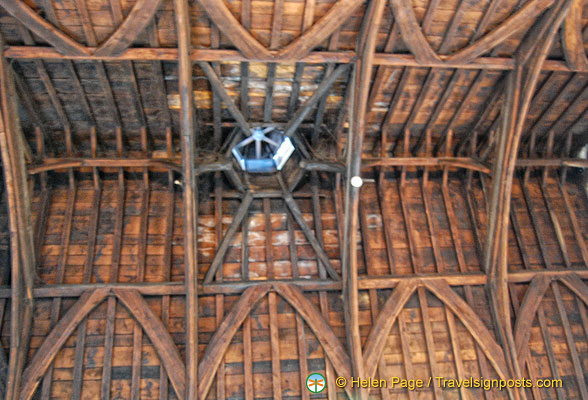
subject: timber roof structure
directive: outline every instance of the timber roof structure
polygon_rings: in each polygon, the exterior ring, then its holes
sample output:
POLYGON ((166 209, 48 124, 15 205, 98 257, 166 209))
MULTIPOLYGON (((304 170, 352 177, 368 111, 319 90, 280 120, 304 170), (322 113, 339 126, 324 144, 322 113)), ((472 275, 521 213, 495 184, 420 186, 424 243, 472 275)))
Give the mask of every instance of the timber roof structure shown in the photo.
MULTIPOLYGON (((588 399, 588 212, 586 147, 588 143, 588 1, 577 0, 0 0, 0 142, 3 176, 0 221, 0 392, 7 399, 308 399, 313 398, 444 399, 588 399), (244 172, 231 153, 236 144, 269 127, 279 131, 271 140, 291 140, 295 150, 278 172, 244 172), (445 387, 436 379, 561 379, 561 386, 491 390, 445 387), (352 378, 393 378, 435 380, 425 387, 351 388, 352 378), (323 374, 325 390, 311 394, 305 382, 310 373, 323 374), (349 384, 339 388, 335 378, 344 377, 349 384)), ((268 155, 259 143, 254 155, 268 155)))

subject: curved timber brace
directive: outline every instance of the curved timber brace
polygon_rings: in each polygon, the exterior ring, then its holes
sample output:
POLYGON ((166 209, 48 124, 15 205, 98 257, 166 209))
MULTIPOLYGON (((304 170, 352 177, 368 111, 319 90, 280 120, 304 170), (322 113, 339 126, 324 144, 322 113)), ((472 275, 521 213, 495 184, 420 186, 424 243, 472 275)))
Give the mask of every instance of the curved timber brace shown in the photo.
MULTIPOLYGON (((502 124, 498 132, 496 155, 492 170, 492 187, 490 192, 489 219, 483 258, 483 265, 488 276, 487 289, 498 336, 503 348, 509 372, 514 377, 522 377, 522 372, 518 359, 513 336, 507 280, 508 270, 507 254, 508 250, 508 225, 512 184, 519 144, 530 103, 539 77, 542 65, 545 60, 556 32, 562 23, 571 4, 571 0, 558 0, 529 31, 517 50, 515 57, 515 69, 507 74, 506 97, 502 109, 502 124)), ((524 391, 512 390, 508 395, 514 399, 525 399, 524 391)))
POLYGON ((17 98, 10 68, 4 57, 4 43, 0 36, 0 145, 8 202, 11 245, 11 277, 12 281, 11 306, 11 334, 8 375, 6 385, 6 399, 18 399, 23 367, 27 356, 32 324, 34 271, 35 267, 35 250, 32 225, 31 208, 25 163, 25 150, 26 142, 22 133, 18 116, 17 106, 14 100, 17 98))

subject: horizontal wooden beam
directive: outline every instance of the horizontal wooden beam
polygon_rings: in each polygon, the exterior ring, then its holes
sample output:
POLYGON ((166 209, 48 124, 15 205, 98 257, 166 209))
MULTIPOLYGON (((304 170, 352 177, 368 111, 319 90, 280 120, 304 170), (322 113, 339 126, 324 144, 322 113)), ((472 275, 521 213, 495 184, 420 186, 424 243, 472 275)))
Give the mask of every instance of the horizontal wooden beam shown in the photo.
MULTIPOLYGON (((178 50, 174 48, 131 48, 124 51, 120 56, 72 55, 63 55, 51 47, 37 46, 9 46, 5 51, 5 57, 15 59, 67 59, 83 61, 110 61, 131 60, 140 61, 147 60, 176 61, 178 57, 178 50)), ((440 56, 441 60, 419 63, 413 55, 403 54, 375 53, 373 62, 375 66, 446 68, 467 69, 511 70, 514 68, 514 59, 499 57, 479 57, 469 63, 451 62, 445 62, 447 56, 440 56)), ((276 62, 271 59, 248 59, 236 50, 214 49, 193 49, 191 53, 191 61, 200 61, 221 62, 228 61, 249 62, 276 62)), ((352 51, 314 51, 300 59, 285 59, 279 61, 285 63, 301 62, 310 64, 323 63, 353 63, 356 58, 356 53, 352 51)), ((570 68, 566 62, 557 60, 546 60, 541 69, 545 71, 578 72, 588 72, 588 69, 578 69, 570 68)), ((90 52, 95 49, 89 48, 90 52)))
MULTIPOLYGON (((384 158, 363 158, 362 170, 377 167, 392 167, 401 166, 408 167, 448 167, 461 168, 481 172, 486 174, 490 174, 490 165, 470 157, 388 157, 384 158)), ((588 160, 576 158, 563 158, 547 159, 534 158, 530 159, 516 159, 516 168, 541 167, 553 167, 551 168, 565 167, 588 168, 588 160)))
MULTIPOLYGON (((176 295, 180 296, 185 294, 185 286, 183 282, 161 282, 157 283, 98 283, 49 285, 37 287, 32 291, 35 298, 80 297, 85 290, 102 288, 111 289, 133 289, 145 296, 159 296, 176 295)), ((400 282, 416 280, 420 283, 439 281, 444 281, 451 286, 481 286, 486 284, 487 278, 485 274, 480 272, 466 273, 413 274, 407 275, 359 276, 359 290, 380 289, 388 289, 396 287, 400 282)), ((292 279, 294 280, 269 280, 214 283, 205 285, 198 285, 198 291, 200 295, 214 295, 219 294, 232 295, 241 293, 251 286, 261 285, 269 283, 289 283, 297 286, 304 291, 341 291, 341 281, 326 280, 292 279)), ((563 269, 524 270, 509 272, 508 283, 529 283, 537 276, 542 276, 555 278, 576 275, 583 279, 588 279, 588 270, 584 269, 563 269)), ((11 295, 9 286, 0 286, 0 299, 9 298, 11 295)))

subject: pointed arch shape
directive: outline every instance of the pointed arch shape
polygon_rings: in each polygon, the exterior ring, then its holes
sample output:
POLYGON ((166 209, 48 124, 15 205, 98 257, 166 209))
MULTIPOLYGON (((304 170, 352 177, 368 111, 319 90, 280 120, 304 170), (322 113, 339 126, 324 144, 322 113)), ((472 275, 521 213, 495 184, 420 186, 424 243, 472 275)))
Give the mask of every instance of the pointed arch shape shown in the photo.
POLYGON ((64 316, 54 327, 39 348, 33 357, 30 363, 23 373, 23 377, 20 395, 20 399, 31 399, 37 387, 49 366, 53 361, 59 351, 83 319, 110 294, 110 290, 106 288, 86 290, 64 316))
POLYGON ((229 345, 231 340, 245 319, 258 303, 271 289, 271 284, 264 284, 251 287, 244 291, 242 295, 223 320, 213 336, 206 349, 198 367, 198 397, 204 399, 206 396, 211 386, 216 372, 229 345))
POLYGON ((502 43, 513 35, 525 28, 525 22, 533 21, 555 2, 553 0, 532 0, 527 2, 524 6, 491 31, 475 42, 452 54, 447 57, 446 61, 450 63, 468 63, 502 43))
MULTIPOLYGON (((0 0, 0 5, 10 14, 27 28, 50 43, 60 54, 71 56, 87 56, 91 54, 92 50, 76 41, 39 15, 21 0, 0 0)), ((117 56, 123 53, 143 30, 152 19, 157 11, 162 0, 138 0, 127 17, 122 23, 93 53, 98 56, 117 56)))
POLYGON ((398 316, 418 286, 417 282, 409 281, 402 281, 395 287, 393 292, 387 300, 384 306, 379 313, 376 321, 373 325, 364 346, 364 357, 365 371, 367 376, 375 376, 375 372, 381 355, 385 346, 387 337, 398 316))
POLYGON ((454 292, 448 284, 444 281, 436 281, 432 282, 427 282, 424 286, 428 289, 451 310, 466 328, 480 347, 499 376, 503 379, 508 379, 508 370, 503 350, 497 343, 486 326, 465 300, 454 292))
POLYGON ((517 355, 521 368, 525 368, 526 362, 525 356, 530 338, 531 328, 540 304, 552 281, 556 280, 561 282, 588 306, 588 287, 577 274, 571 274, 566 276, 537 276, 532 280, 523 300, 515 326, 515 344, 517 351, 517 355))
POLYGON ((27 28, 49 43, 61 54, 71 56, 86 56, 91 53, 87 48, 67 35, 33 11, 30 7, 21 0, 0 0, 0 4, 6 11, 27 28))
POLYGON ((174 343, 172 338, 160 319, 155 314, 143 297, 136 289, 113 289, 113 293, 122 303, 141 326, 147 335, 156 351, 178 398, 182 400, 185 398, 186 388, 185 367, 178 350, 174 343))

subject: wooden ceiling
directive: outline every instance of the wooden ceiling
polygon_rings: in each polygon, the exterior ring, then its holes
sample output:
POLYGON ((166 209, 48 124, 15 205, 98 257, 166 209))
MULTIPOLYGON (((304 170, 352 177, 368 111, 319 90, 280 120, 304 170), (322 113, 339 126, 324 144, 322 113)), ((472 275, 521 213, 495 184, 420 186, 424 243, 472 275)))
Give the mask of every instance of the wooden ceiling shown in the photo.
MULTIPOLYGON (((243 398, 253 398, 249 314, 267 296, 267 304, 272 396, 282 395, 278 296, 291 305, 302 333, 307 323, 322 348, 324 373, 366 377, 384 373, 387 336, 398 318, 402 367, 407 377, 414 373, 401 310, 412 297, 418 297, 431 375, 437 371, 428 302, 432 295, 444 307, 457 374, 463 374, 456 338, 455 315, 474 340, 482 377, 487 358, 500 378, 537 374, 525 349, 534 320, 526 321, 524 312, 537 313, 553 378, 558 375, 539 303, 551 284, 573 365, 579 398, 588 397, 579 359, 556 281, 560 280, 577 300, 587 302, 585 226, 585 194, 571 177, 571 167, 588 167, 578 150, 588 142, 588 64, 584 39, 588 34, 588 3, 581 0, 414 0, 263 1, 173 0, 0 0, 1 146, 11 238, 11 285, 2 294, 12 299, 10 339, 7 371, 7 399, 31 398, 38 389, 47 400, 52 393, 82 398, 87 315, 106 299, 101 398, 110 397, 117 304, 122 304, 134 320, 131 398, 140 397, 142 331, 148 336, 167 375, 160 373, 160 398, 168 398, 167 377, 177 398, 207 397, 216 378, 216 397, 224 397, 224 354, 243 322, 243 398), (286 172, 275 175, 274 187, 238 170, 227 149, 254 126, 279 125, 297 146, 297 162, 286 172), (54 392, 53 361, 77 328, 71 391, 54 392), (150 234, 165 242, 161 281, 148 282, 147 257, 150 234), (181 340, 174 340, 161 321, 170 318, 170 296, 181 297, 181 340), (249 255, 249 213, 264 215, 264 243, 249 255), (51 226, 52 216, 60 220, 61 251, 47 239, 43 226, 51 226), (104 268, 95 265, 106 229, 113 263, 104 268), (286 246, 272 242, 273 229, 288 237, 289 267, 277 268, 286 246), (129 272, 120 261, 131 246, 137 247, 138 272, 129 272), (234 238, 241 233, 241 261, 230 266, 224 260, 236 251, 234 238), (142 296, 162 296, 161 320, 142 296), (86 259, 76 265, 76 234, 81 232, 86 259), (474 310, 474 291, 483 299, 484 321, 474 310), (61 298, 80 297, 60 318, 61 298), (43 339, 28 333, 40 324, 33 315, 46 322, 43 339), (328 318, 331 306, 340 325, 336 334, 328 318), (50 312, 38 310, 44 296, 52 299, 50 312), (529 284, 524 299, 513 283, 529 284), (208 307, 214 308, 215 324, 207 323, 208 307), (351 185, 351 178, 362 176, 366 185, 351 185), (223 299, 238 295, 229 311, 223 299), (378 316, 378 295, 387 297, 378 316), (223 211, 233 216, 224 230, 223 211), (449 286, 463 286, 464 299, 449 286), (248 264, 264 253, 263 265, 248 264), (57 262, 47 261, 51 252, 60 253, 57 262), (173 246, 182 249, 174 265, 173 246), (130 275, 129 282, 119 281, 120 272, 130 275), (533 171, 540 171, 540 184, 535 183, 533 171), (538 214, 537 198, 546 205, 538 214), (563 214, 572 228, 562 227, 563 214), (318 294, 309 300, 302 291, 318 294)), ((350 398, 367 398, 367 391, 345 389, 350 398)), ((512 399, 526 399, 524 389, 507 392, 512 399)))

